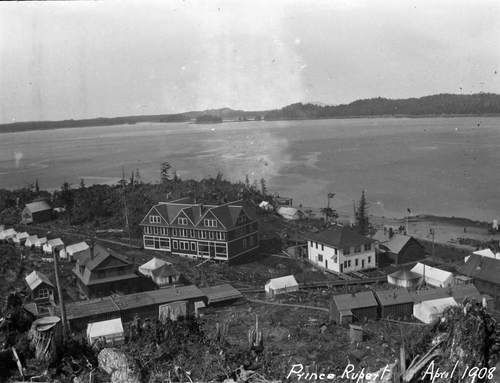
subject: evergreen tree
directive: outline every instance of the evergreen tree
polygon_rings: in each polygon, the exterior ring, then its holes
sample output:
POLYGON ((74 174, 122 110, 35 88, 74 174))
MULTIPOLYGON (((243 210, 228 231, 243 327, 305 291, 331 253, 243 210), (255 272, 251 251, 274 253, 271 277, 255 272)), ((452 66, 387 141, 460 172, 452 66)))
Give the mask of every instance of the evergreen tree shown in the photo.
POLYGON ((135 174, 135 181, 137 185, 142 184, 141 176, 140 175, 139 168, 137 168, 135 174))
POLYGON ((38 193, 40 192, 39 183, 38 184, 38 179, 36 179, 35 184, 35 192, 38 193))
POLYGON ((168 163, 170 162, 163 162, 161 165, 161 171, 160 180, 162 184, 164 184, 168 183, 171 179, 171 173, 170 175, 171 165, 168 163))
POLYGON ((86 186, 85 185, 84 179, 82 177, 80 180, 80 189, 85 189, 86 186))
POLYGON ((369 231, 368 207, 366 199, 365 192, 363 189, 360 200, 358 208, 356 212, 356 226, 359 234, 363 235, 367 235, 369 231))
POLYGON ((265 179, 262 177, 260 180, 261 188, 261 192, 264 197, 267 193, 267 187, 265 179))

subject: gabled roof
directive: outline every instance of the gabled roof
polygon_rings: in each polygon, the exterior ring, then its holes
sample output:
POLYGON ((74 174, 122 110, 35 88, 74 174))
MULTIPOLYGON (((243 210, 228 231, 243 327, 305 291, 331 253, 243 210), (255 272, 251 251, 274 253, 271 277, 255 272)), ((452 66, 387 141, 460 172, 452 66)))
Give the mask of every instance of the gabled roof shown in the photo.
POLYGON ((359 246, 366 244, 369 244, 375 242, 373 240, 367 237, 363 236, 358 233, 353 229, 347 226, 335 225, 330 228, 321 232, 317 233, 308 233, 306 236, 307 239, 328 245, 338 248, 343 248, 359 246))
POLYGON ((441 282, 445 282, 454 275, 450 272, 435 267, 429 266, 419 262, 411 270, 411 271, 420 275, 425 276, 425 278, 433 279, 441 282))
POLYGON ((294 276, 292 275, 287 275, 289 276, 285 276, 277 278, 271 279, 266 283, 266 287, 268 287, 274 289, 279 289, 289 287, 298 286, 298 284, 294 276))
POLYGON ((391 289, 389 290, 385 290, 375 291, 376 296, 381 305, 386 306, 394 305, 396 304, 400 304, 413 303, 413 299, 409 293, 406 289, 391 289))
POLYGON ((32 291, 37 288, 40 284, 44 283, 52 287, 54 287, 50 280, 49 279, 46 275, 38 271, 35 270, 24 278, 27 284, 32 291))
POLYGON ((102 298, 71 303, 66 305, 67 317, 69 319, 86 318, 94 315, 118 313, 125 310, 135 309, 147 306, 164 304, 177 301, 195 299, 206 300, 205 294, 194 285, 177 287, 165 288, 126 295, 113 296, 109 296, 102 298))
POLYGON ((481 294, 474 285, 470 284, 466 285, 459 285, 451 287, 441 288, 434 288, 423 290, 419 290, 410 292, 410 295, 416 303, 417 302, 442 298, 451 297, 460 302, 469 297, 474 298, 480 298, 481 294))
POLYGON ((185 215, 195 226, 202 224, 203 220, 206 216, 211 215, 225 228, 230 228, 236 225, 237 219, 243 211, 248 217, 250 221, 256 219, 253 209, 239 201, 218 205, 214 205, 194 204, 174 202, 162 202, 153 206, 139 225, 150 225, 147 217, 151 214, 159 214, 165 222, 161 224, 177 225, 176 218, 181 215, 185 215))
POLYGON ((128 264, 132 264, 126 257, 111 250, 106 249, 100 245, 96 244, 94 247, 94 256, 86 262, 85 266, 88 270, 92 271, 97 267, 103 262, 110 257, 112 257, 124 263, 128 264))
POLYGON ((390 252, 395 254, 399 254, 407 244, 409 242, 412 240, 412 237, 405 235, 399 234, 395 234, 391 239, 385 242, 380 244, 380 248, 385 249, 390 252))
POLYGON ((25 207, 26 208, 31 211, 31 213, 41 212, 42 211, 51 210, 51 208, 49 204, 45 201, 44 200, 40 201, 36 201, 31 203, 26 204, 25 207))
POLYGON ((208 298, 208 304, 210 304, 230 300, 237 299, 242 297, 242 293, 230 285, 228 284, 221 284, 221 285, 199 288, 208 298))
POLYGON ((354 309, 371 307, 378 306, 377 302, 372 291, 357 292, 359 293, 337 295, 333 296, 334 303, 339 311, 348 311, 354 309))
POLYGON ((467 261, 463 266, 458 269, 463 274, 473 278, 489 282, 500 286, 500 259, 496 259, 482 256, 476 254, 472 254, 467 261))

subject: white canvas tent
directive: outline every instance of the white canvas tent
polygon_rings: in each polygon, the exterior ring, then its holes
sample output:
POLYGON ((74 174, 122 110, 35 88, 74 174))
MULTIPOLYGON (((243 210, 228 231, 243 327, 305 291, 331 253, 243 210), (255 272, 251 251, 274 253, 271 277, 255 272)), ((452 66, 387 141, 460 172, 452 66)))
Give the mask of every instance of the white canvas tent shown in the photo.
POLYGON ((115 344, 120 343, 124 341, 124 332, 122 323, 121 318, 114 319, 91 323, 87 324, 87 337, 89 344, 93 345, 96 342, 102 338, 106 344, 115 344))
POLYGON ((299 286, 296 280, 293 275, 289 275, 283 277, 271 279, 266 283, 265 288, 266 294, 270 296, 274 296, 280 294, 291 292, 299 290, 299 286))
POLYGON ((36 248, 42 248, 45 243, 47 242, 47 238, 45 237, 40 237, 42 238, 37 238, 34 244, 36 248))
POLYGON ((0 240, 7 240, 14 237, 17 233, 13 228, 8 228, 10 229, 6 229, 0 232, 0 240))
POLYGON ((297 220, 301 218, 302 213, 298 210, 296 208, 290 207, 280 207, 277 211, 277 213, 285 219, 290 220, 297 220))
MULTIPOLYGON (((496 259, 500 259, 500 253, 494 253, 491 249, 487 248, 484 249, 475 251, 472 254, 478 255, 482 257, 484 257, 496 259)), ((464 262, 467 262, 470 257, 471 256, 468 256, 464 258, 464 262)))
POLYGON ((83 258, 87 256, 90 256, 90 248, 89 246, 85 241, 73 244, 66 247, 66 255, 72 260, 76 260, 80 258, 83 258))
POLYGON ((441 269, 429 266, 419 262, 411 270, 411 272, 421 275, 425 283, 432 286, 439 287, 448 287, 454 285, 454 277, 452 273, 441 269))
POLYGON ((165 265, 171 264, 158 258, 155 257, 151 259, 151 260, 144 264, 139 267, 139 272, 144 275, 148 277, 152 277, 152 274, 153 270, 157 270, 165 265))
POLYGON ((445 298, 435 299, 433 300, 423 301, 419 303, 415 303, 413 309, 413 316, 423 322, 428 324, 431 323, 442 315, 442 314, 448 307, 457 306, 458 304, 453 297, 447 297, 445 298))
POLYGON ((260 208, 266 211, 270 211, 273 210, 273 206, 267 201, 262 201, 261 203, 260 201, 259 208, 260 208))
POLYGON ((64 245, 63 241, 59 238, 55 238, 55 239, 48 240, 43 246, 43 251, 48 254, 53 254, 51 253, 57 249, 55 248, 62 247, 60 246, 64 247, 64 245))
POLYGON ((38 237, 37 235, 30 235, 26 240, 24 244, 25 247, 30 248, 35 245, 36 241, 37 241, 38 237))
POLYGON ((13 237, 13 241, 15 244, 19 244, 24 243, 24 242, 29 236, 30 235, 26 232, 20 232, 22 233, 18 233, 13 237))

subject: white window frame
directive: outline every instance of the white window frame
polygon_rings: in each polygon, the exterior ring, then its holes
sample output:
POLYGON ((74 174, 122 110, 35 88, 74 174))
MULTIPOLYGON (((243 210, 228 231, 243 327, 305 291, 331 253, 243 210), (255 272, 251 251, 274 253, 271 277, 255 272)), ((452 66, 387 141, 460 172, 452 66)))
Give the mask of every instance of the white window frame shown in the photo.
POLYGON ((40 299, 45 299, 50 297, 50 292, 48 288, 42 287, 38 290, 37 298, 40 299))
POLYGON ((181 225, 188 225, 188 219, 184 217, 179 217, 178 219, 178 223, 181 225))
POLYGON ((157 224, 161 223, 161 217, 156 215, 150 215, 149 218, 149 222, 152 223, 157 224))

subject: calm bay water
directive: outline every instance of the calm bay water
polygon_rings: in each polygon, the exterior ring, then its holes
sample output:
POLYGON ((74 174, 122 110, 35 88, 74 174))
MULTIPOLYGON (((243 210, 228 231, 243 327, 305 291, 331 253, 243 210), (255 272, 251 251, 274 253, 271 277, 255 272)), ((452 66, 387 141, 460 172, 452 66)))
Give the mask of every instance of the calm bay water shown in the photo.
POLYGON ((251 180, 267 179, 269 189, 294 198, 294 203, 306 206, 325 206, 327 192, 336 192, 333 204, 338 210, 348 213, 352 212, 352 200, 358 200, 362 189, 366 189, 371 213, 389 216, 404 216, 408 207, 416 214, 425 213, 488 220, 500 217, 500 199, 497 192, 498 166, 500 159, 500 117, 385 119, 346 119, 274 122, 240 122, 211 125, 196 125, 183 123, 122 125, 118 126, 63 129, 0 134, 0 188, 22 187, 38 179, 41 188, 58 188, 65 180, 76 185, 82 177, 87 184, 117 181, 124 167, 127 176, 138 167, 144 181, 158 181, 161 161, 169 161, 182 178, 198 178, 216 174, 219 170, 230 180, 243 180, 247 173, 251 180))

